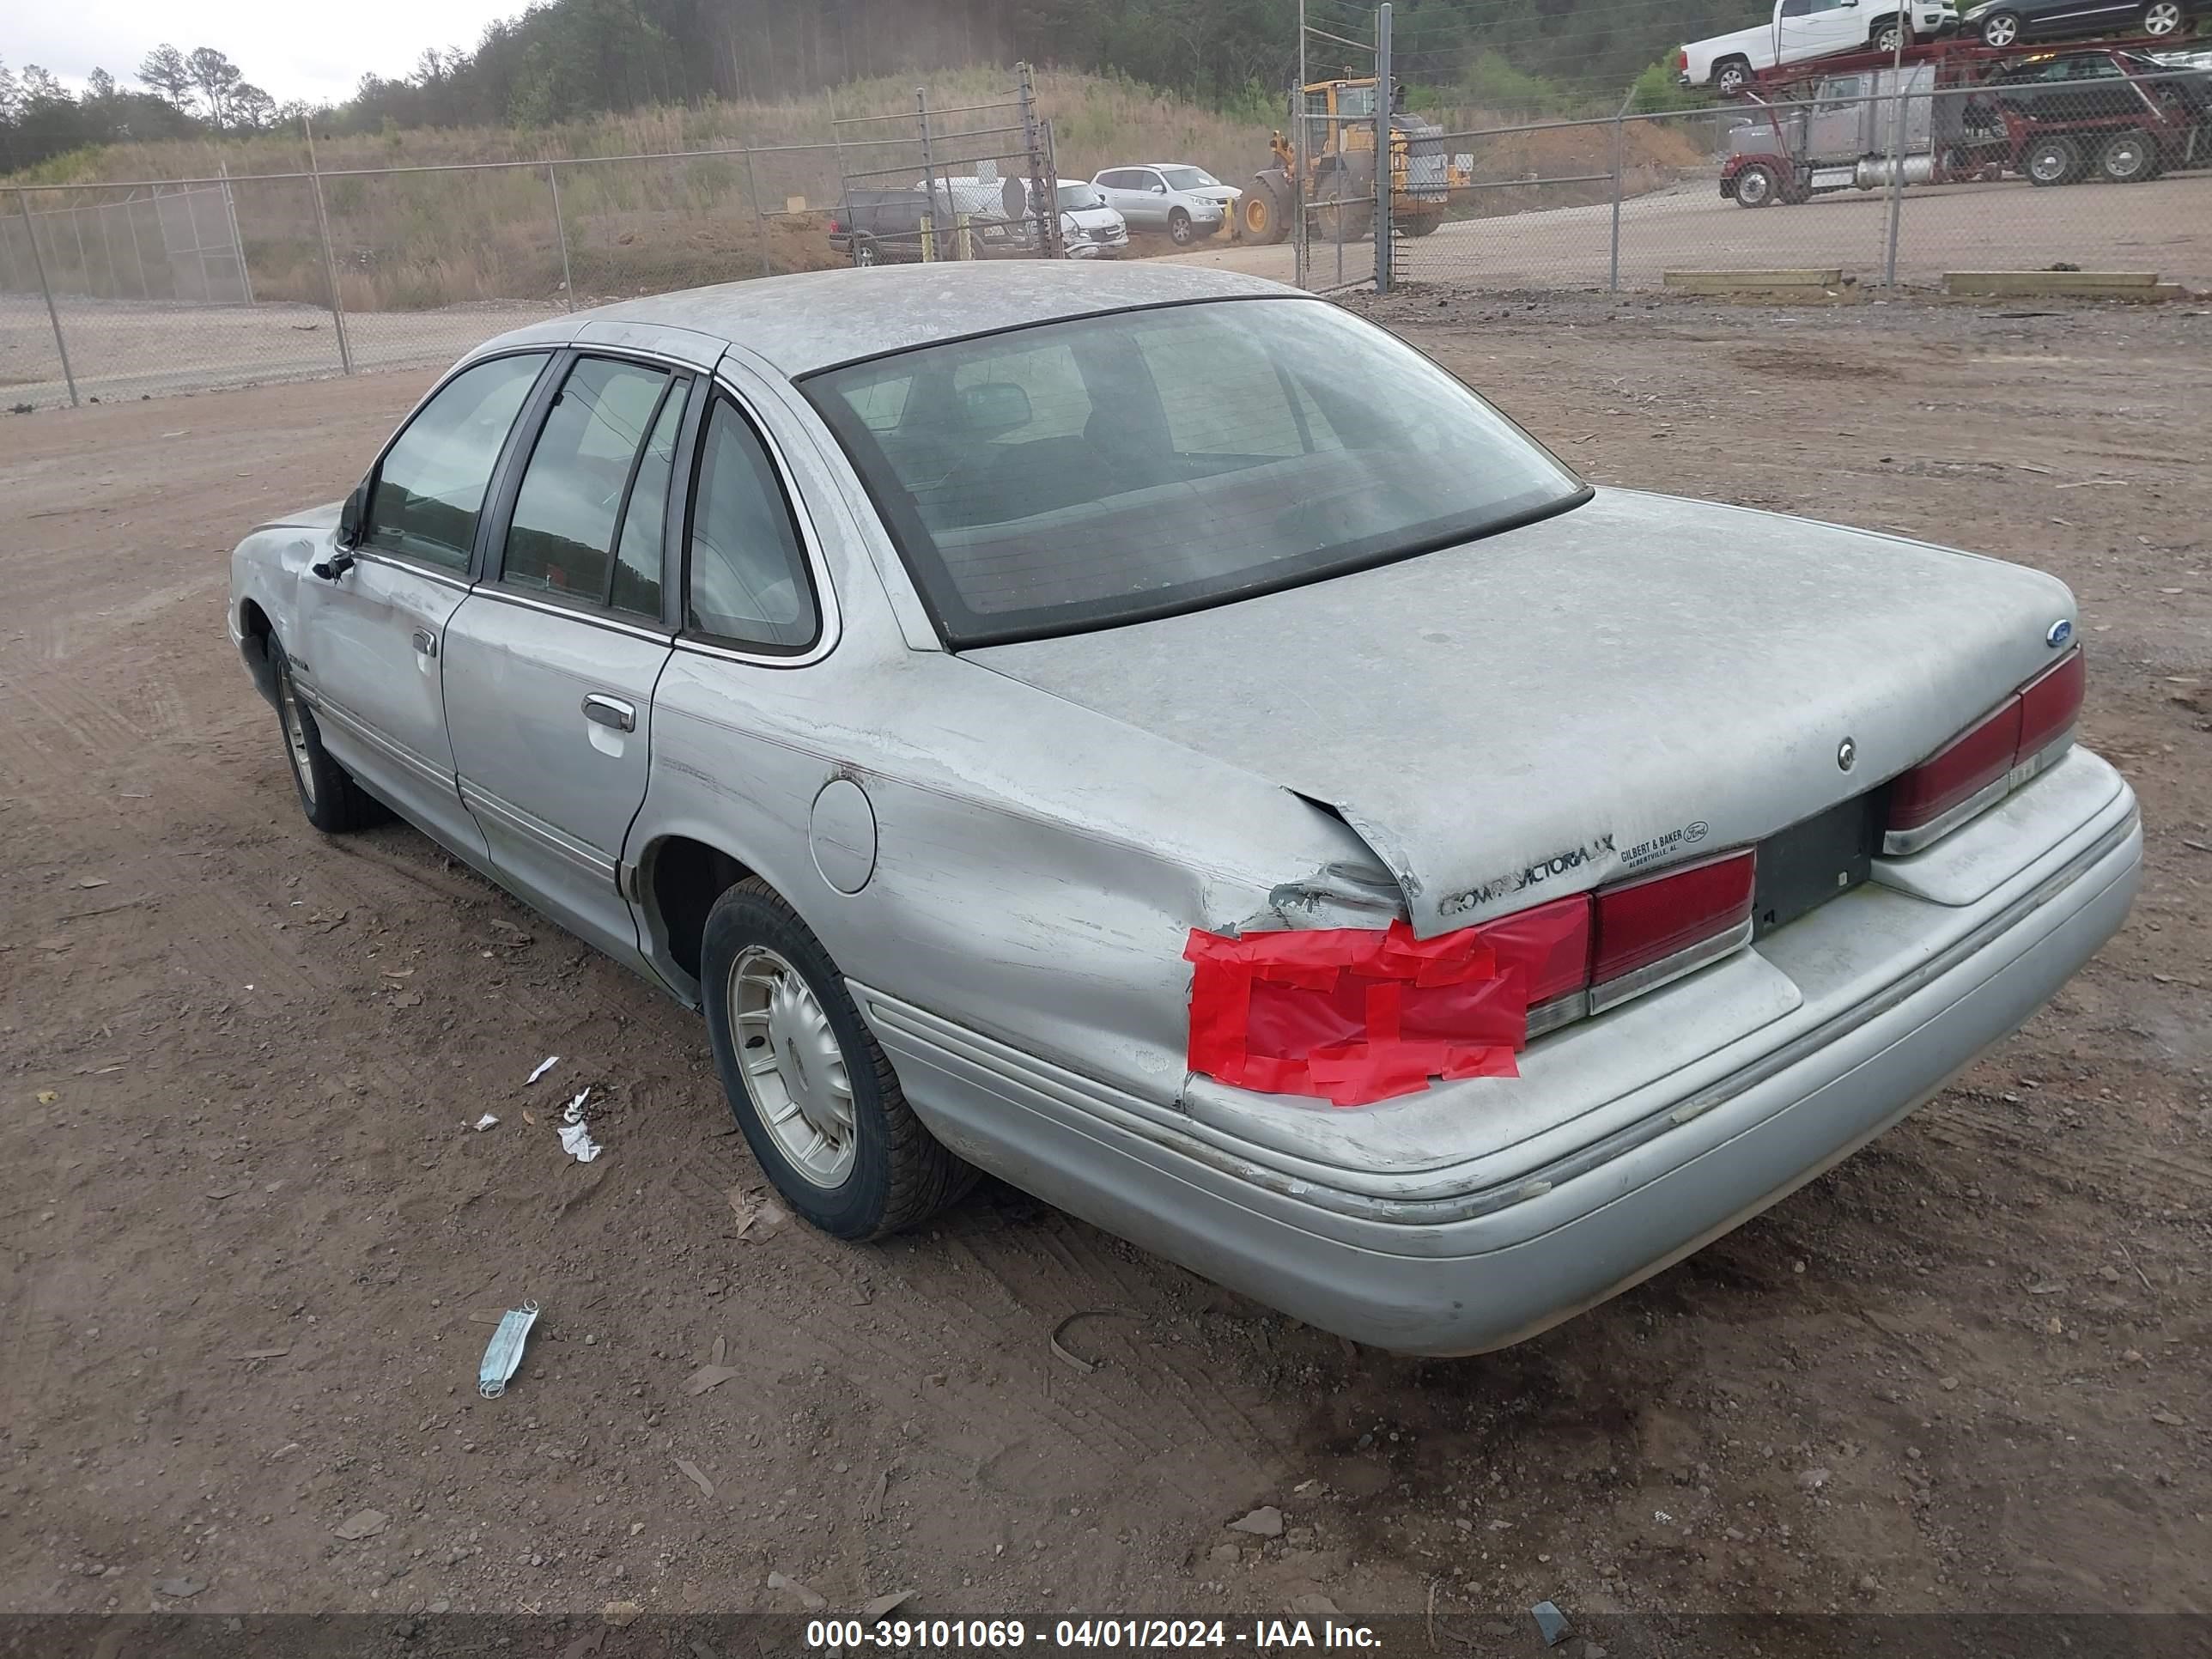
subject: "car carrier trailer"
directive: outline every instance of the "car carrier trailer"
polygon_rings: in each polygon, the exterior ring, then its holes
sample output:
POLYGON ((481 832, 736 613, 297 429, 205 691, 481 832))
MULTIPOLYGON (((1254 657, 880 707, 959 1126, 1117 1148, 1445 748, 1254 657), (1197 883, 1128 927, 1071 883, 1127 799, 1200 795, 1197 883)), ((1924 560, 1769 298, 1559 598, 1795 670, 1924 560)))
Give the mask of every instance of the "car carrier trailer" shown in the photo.
POLYGON ((1901 54, 1858 52, 1756 76, 1738 98, 1753 113, 1729 131, 1720 193, 1747 208, 1801 203, 1819 193, 1885 187, 1896 170, 1911 185, 1993 180, 2012 173, 2048 186, 2098 175, 2113 182, 2138 182, 2167 168, 2212 163, 2212 73, 2154 58, 2149 52, 2172 44, 2148 39, 1997 49, 1966 39, 1909 47, 1901 54), (1902 99, 1903 134, 1892 131, 1902 99))

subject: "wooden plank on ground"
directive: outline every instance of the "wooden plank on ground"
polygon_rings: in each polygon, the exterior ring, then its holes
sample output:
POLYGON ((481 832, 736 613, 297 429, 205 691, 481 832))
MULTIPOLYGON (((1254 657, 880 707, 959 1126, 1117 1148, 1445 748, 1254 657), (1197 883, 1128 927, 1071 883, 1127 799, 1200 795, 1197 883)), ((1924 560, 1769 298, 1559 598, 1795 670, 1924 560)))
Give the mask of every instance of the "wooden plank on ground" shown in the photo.
POLYGON ((2002 297, 2051 295, 2151 299, 2160 285, 2159 273, 2148 271, 2087 271, 2022 270, 2017 271, 1958 271, 1945 273, 1945 292, 1960 296, 2002 297))

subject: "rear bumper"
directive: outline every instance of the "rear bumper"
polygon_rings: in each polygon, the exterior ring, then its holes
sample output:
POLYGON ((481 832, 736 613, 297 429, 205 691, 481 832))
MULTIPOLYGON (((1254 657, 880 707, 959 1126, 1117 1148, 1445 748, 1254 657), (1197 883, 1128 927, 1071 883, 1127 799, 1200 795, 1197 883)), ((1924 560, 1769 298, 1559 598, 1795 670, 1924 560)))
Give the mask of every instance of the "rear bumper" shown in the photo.
POLYGON ((2003 893, 1966 949, 1932 953, 1913 971, 1719 1079, 1689 1083, 1633 1127, 1518 1176, 1510 1190, 1437 1190, 1393 1199, 1376 1180, 1285 1170, 1284 1159, 1254 1144, 1242 1148, 1181 1119, 858 985, 853 988, 920 1115, 953 1151, 1059 1206, 1310 1323, 1389 1350, 1427 1354, 1475 1353, 1520 1341, 1670 1265, 1796 1189, 1899 1121, 2043 1004, 2122 924, 2139 880, 2142 838, 2133 801, 2124 787, 2095 822, 2003 893))

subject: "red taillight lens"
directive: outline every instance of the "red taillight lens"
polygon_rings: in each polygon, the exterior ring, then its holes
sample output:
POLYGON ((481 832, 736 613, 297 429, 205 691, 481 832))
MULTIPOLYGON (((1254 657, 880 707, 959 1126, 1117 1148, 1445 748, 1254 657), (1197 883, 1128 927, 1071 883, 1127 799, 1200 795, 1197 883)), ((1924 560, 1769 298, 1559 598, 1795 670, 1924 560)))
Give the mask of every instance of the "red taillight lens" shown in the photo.
POLYGON ((2076 722, 2085 698, 2086 669, 2078 649, 2030 684, 2020 694, 2023 718, 2017 759, 2023 762, 2041 753, 2051 744, 2067 734, 2076 722))
POLYGON ((1686 48, 1678 52, 1678 71, 1686 73, 1689 68, 1689 57, 1686 48))
POLYGON ((1890 783, 1883 851, 1896 856, 1919 850, 2004 796, 2063 751, 2083 703, 2086 682, 2085 665, 2078 648, 2012 696, 1984 720, 1921 764, 1890 783))
POLYGON ((1486 923, 1474 930, 1492 950, 1500 966, 1520 973, 1528 1006, 1535 1007, 1585 988, 1589 981, 1591 933, 1589 897, 1586 894, 1559 900, 1486 923))
POLYGON ((2018 754, 2021 721, 2021 700, 2016 696, 1975 727, 1952 741, 1929 760, 1893 781, 1887 827, 1893 831, 1913 830, 1930 823, 2007 777, 2018 754))
POLYGON ((1748 923, 1753 909, 1756 859, 1749 851, 1596 893, 1591 979, 1600 989, 1668 964, 1698 946, 1728 942, 1748 923))

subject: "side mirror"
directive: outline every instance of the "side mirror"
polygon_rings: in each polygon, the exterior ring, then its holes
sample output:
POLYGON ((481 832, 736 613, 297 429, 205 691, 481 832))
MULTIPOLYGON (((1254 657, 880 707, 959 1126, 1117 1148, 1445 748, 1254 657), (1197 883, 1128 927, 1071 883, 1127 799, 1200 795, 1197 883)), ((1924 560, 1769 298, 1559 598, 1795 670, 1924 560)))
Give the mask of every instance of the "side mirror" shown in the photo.
POLYGON ((342 549, 349 549, 356 545, 360 538, 366 509, 368 485, 365 480, 350 492, 341 507, 337 532, 336 544, 342 549))

